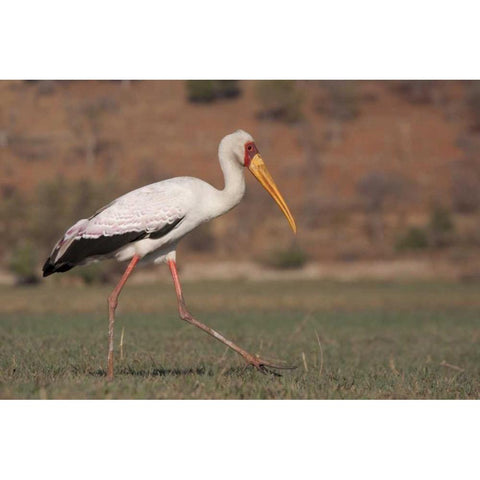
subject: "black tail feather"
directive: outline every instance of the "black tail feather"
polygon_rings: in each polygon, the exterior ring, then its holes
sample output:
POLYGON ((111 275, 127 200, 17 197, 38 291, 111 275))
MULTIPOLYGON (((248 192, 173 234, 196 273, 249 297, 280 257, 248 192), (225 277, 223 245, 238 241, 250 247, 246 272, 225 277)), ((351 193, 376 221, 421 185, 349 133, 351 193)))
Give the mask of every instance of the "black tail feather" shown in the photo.
POLYGON ((60 263, 56 265, 52 263, 51 262, 49 257, 42 268, 43 273, 43 277, 46 277, 54 273, 67 271, 73 268, 75 266, 73 265, 64 263, 60 263))

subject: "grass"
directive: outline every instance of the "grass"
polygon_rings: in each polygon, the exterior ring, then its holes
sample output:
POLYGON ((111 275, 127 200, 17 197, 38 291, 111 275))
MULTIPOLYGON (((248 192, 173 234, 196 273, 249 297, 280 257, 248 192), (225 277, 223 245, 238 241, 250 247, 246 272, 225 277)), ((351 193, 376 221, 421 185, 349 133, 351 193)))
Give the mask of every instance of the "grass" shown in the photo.
POLYGON ((170 284, 128 285, 120 300, 116 328, 115 380, 109 384, 105 378, 107 338, 106 298, 110 290, 108 286, 95 287, 65 286, 60 279, 37 287, 0 287, 0 398, 73 398, 268 399, 388 398, 405 399, 442 398, 480 398, 480 298, 477 284, 443 283, 379 283, 374 282, 340 283, 322 281, 280 282, 200 282, 184 284, 187 302, 194 315, 250 351, 272 359, 278 358, 298 366, 295 370, 286 372, 280 377, 265 375, 243 365, 241 358, 207 335, 178 319, 173 288, 170 284), (119 347, 122 329, 124 333, 122 352, 119 347))

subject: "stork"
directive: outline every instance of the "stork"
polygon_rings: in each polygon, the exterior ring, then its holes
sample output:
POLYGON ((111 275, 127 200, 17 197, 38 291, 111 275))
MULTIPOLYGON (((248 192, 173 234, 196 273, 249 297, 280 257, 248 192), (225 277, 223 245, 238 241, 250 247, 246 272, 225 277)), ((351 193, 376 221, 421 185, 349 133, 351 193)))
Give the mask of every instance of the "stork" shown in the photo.
POLYGON ((221 191, 195 177, 176 177, 148 185, 127 193, 100 209, 87 219, 82 219, 69 228, 56 244, 43 267, 43 276, 67 271, 78 265, 83 265, 109 258, 129 262, 120 280, 108 298, 109 325, 108 332, 107 379, 112 380, 114 372, 113 366, 115 313, 120 293, 136 265, 150 263, 158 264, 167 263, 171 273, 176 293, 180 318, 201 329, 241 355, 248 364, 265 373, 271 369, 290 368, 284 365, 274 364, 244 350, 218 332, 194 318, 187 309, 176 266, 176 244, 187 234, 201 224, 221 215, 238 205, 245 193, 244 166, 250 171, 273 198, 285 215, 292 229, 296 234, 296 225, 292 214, 270 175, 251 135, 241 129, 223 138, 219 144, 218 157, 224 177, 225 186, 221 191))

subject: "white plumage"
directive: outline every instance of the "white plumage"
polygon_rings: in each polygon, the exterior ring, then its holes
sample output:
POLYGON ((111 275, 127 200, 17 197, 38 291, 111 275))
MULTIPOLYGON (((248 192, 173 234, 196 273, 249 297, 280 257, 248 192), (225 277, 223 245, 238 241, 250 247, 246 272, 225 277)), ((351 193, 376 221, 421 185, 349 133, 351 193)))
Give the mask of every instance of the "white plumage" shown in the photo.
POLYGON ((176 269, 176 246, 179 240, 199 225, 227 212, 240 202, 245 192, 244 166, 248 168, 273 197, 287 217, 294 232, 296 227, 292 216, 263 162, 251 135, 239 129, 221 140, 218 153, 220 165, 224 175, 225 185, 222 191, 199 179, 191 177, 179 177, 148 185, 123 195, 98 211, 88 219, 82 219, 69 228, 53 249, 43 268, 44 276, 65 271, 77 266, 112 257, 120 261, 131 260, 127 270, 109 298, 109 350, 107 376, 113 378, 113 332, 114 314, 120 292, 132 270, 138 262, 168 263, 175 283, 181 318, 197 326, 232 348, 244 357, 247 362, 263 370, 267 367, 282 368, 277 365, 262 361, 241 349, 218 333, 194 319, 187 311, 176 269))

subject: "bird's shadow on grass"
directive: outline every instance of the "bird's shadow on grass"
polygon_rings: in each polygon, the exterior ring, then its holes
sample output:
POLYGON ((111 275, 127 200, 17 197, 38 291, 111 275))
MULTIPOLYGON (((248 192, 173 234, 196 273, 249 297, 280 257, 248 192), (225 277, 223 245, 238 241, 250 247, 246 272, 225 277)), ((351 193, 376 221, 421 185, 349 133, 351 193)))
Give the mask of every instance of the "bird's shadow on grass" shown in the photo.
MULTIPOLYGON (((210 368, 201 367, 180 369, 180 368, 164 368, 138 369, 128 367, 127 368, 123 368, 116 372, 116 376, 150 377, 165 377, 169 376, 178 377, 193 375, 200 376, 206 376, 211 377, 215 375, 232 376, 242 376, 251 368, 247 367, 230 367, 219 372, 215 372, 210 368)), ((91 375, 98 377, 106 377, 106 371, 102 369, 99 369, 87 372, 91 375)))

